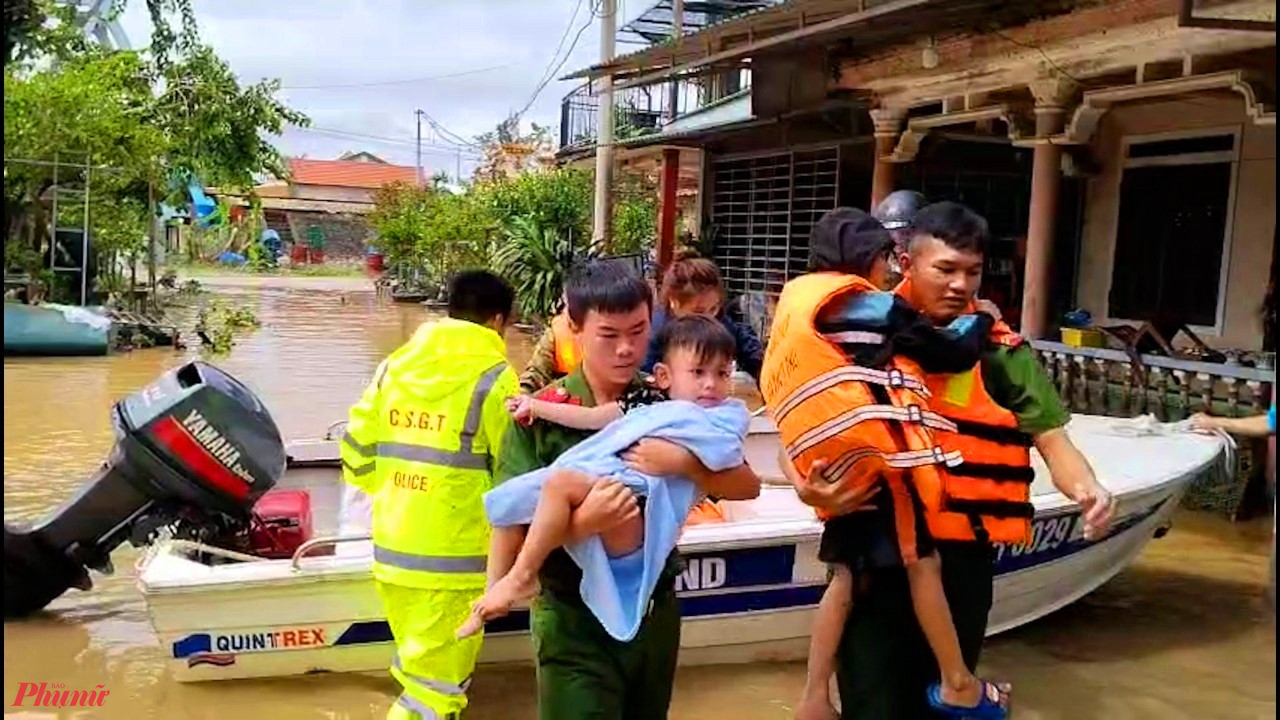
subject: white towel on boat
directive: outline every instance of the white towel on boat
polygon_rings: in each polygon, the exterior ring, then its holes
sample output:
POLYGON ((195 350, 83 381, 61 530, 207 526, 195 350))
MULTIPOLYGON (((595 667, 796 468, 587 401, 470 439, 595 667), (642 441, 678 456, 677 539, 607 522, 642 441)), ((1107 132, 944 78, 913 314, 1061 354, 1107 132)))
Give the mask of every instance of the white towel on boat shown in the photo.
MULTIPOLYGON (((371 536, 373 499, 361 489, 349 483, 344 482, 341 503, 339 523, 339 537, 371 536)), ((336 555, 345 557, 367 555, 372 555, 372 541, 338 543, 334 551, 336 555)))
POLYGON ((1205 431, 1193 429, 1189 419, 1175 422, 1163 423, 1157 420, 1154 415, 1149 413, 1134 418, 1118 419, 1110 423, 1110 429, 1114 434, 1131 437, 1154 436, 1169 436, 1190 433, 1199 435, 1216 436, 1224 442, 1224 468, 1229 475, 1234 474, 1236 465, 1237 442, 1233 436, 1222 430, 1205 431))

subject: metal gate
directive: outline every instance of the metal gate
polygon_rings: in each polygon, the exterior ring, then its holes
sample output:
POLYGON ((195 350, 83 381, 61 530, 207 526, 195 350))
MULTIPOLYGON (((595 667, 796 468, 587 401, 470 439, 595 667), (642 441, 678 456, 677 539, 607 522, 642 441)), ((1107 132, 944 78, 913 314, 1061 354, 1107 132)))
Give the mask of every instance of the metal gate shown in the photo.
POLYGON ((712 162, 712 190, 709 210, 712 253, 730 297, 738 298, 740 315, 763 337, 767 334, 773 304, 785 281, 805 272, 810 229, 823 214, 837 206, 840 158, 839 146, 832 147, 771 154, 718 158, 712 162))

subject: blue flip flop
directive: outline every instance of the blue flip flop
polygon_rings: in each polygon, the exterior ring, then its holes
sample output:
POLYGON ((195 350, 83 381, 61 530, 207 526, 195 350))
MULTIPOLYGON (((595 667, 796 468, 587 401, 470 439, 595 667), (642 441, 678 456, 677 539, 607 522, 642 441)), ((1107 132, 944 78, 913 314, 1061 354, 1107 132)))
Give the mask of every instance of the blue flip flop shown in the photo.
POLYGON ((937 712, 944 716, 956 720, 1004 720, 1008 719, 1007 695, 997 684, 981 680, 983 688, 978 705, 971 707, 956 706, 946 703, 942 698, 942 686, 936 683, 929 687, 927 694, 929 704, 937 712), (1004 698, 1005 704, 992 698, 993 693, 997 698, 1004 698))

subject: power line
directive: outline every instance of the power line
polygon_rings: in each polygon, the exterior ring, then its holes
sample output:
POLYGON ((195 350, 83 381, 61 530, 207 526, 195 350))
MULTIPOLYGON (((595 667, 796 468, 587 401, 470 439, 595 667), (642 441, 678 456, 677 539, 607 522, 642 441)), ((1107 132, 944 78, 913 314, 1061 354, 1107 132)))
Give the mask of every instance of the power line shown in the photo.
MULTIPOLYGON (((333 136, 377 142, 386 144, 410 147, 416 147, 416 142, 409 140, 354 132, 336 129, 316 127, 296 127, 298 130, 333 136)), ((424 151, 431 150, 439 154, 460 155, 469 159, 480 159, 478 155, 468 152, 464 149, 452 146, 428 145, 423 145, 424 151)))
MULTIPOLYGON (((587 22, 579 29, 565 54, 554 68, 549 67, 548 71, 540 82, 523 108, 516 115, 523 116, 536 101, 542 92, 565 64, 575 49, 583 34, 591 25, 593 20, 601 16, 599 12, 604 0, 596 0, 591 8, 587 22)), ((551 60, 554 64, 555 55, 551 60)))
POLYGON ((442 139, 450 143, 474 149, 478 149, 480 146, 473 141, 467 139, 445 127, 424 110, 420 110, 421 114, 442 139))
POLYGON ((539 84, 545 82, 545 78, 551 73, 551 67, 559 56, 562 49, 572 30, 579 12, 582 8, 585 0, 578 0, 557 46, 543 73, 539 80, 539 84))
POLYGON ((510 67, 511 63, 441 75, 396 80, 372 82, 340 84, 282 86, 280 90, 312 90, 350 88, 375 87, 410 84, 461 77, 489 72, 510 67))
MULTIPOLYGON (((591 26, 592 20, 601 16, 599 12, 604 0, 595 0, 590 10, 590 16, 587 21, 578 31, 564 56, 555 67, 546 73, 523 108, 517 113, 517 117, 523 116, 536 101, 542 92, 568 60, 585 31, 591 26)), ((556 57, 552 56, 551 64, 555 62, 556 57)), ((572 27, 572 17, 568 27, 572 27)), ((574 18, 578 14, 575 9, 574 18)))

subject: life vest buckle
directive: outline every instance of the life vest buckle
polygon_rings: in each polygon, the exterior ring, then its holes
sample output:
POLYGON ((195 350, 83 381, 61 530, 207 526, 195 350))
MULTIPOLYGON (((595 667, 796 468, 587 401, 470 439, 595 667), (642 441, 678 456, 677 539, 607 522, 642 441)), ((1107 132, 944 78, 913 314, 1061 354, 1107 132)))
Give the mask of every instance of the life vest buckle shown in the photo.
POLYGON ((912 404, 907 406, 908 421, 915 423, 923 423, 923 412, 919 405, 912 404))
POLYGON ((902 388, 906 386, 904 373, 899 369, 894 368, 889 370, 887 376, 888 382, 888 386, 892 388, 902 388))
POLYGON ((939 464, 946 464, 947 460, 947 455, 944 449, 939 446, 933 446, 931 451, 934 461, 939 464))

